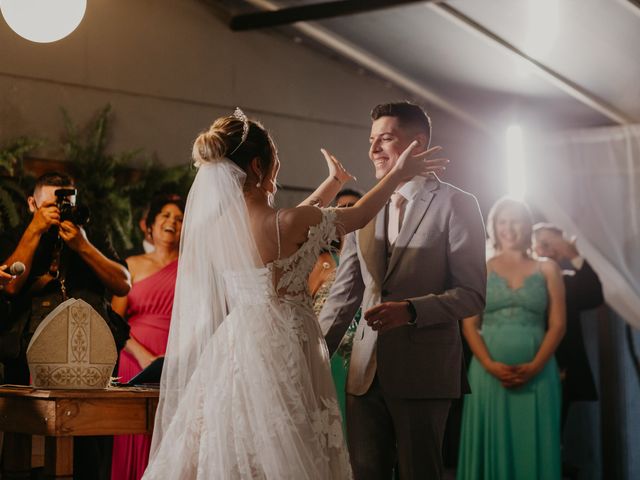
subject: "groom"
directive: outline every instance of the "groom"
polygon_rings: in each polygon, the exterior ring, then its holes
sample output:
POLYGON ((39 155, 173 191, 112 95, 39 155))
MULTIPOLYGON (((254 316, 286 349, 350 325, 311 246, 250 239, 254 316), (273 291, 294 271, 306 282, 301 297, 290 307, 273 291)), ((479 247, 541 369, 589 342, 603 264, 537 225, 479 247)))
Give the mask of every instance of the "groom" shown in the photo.
MULTIPOLYGON (((484 227, 477 202, 473 196, 433 177, 416 177, 399 187, 387 206, 363 229, 346 237, 337 277, 319 318, 331 354, 335 351, 360 305, 365 313, 356 330, 347 381, 347 436, 355 480, 390 479, 394 463, 398 462, 401 479, 439 479, 442 474, 442 439, 451 400, 468 391, 458 323, 462 318, 479 314, 484 306, 486 280, 484 227)), ((430 119, 419 106, 405 102, 378 105, 373 109, 369 156, 374 165, 377 179, 384 178, 413 140, 418 140, 415 154, 428 149, 431 133, 430 119)))

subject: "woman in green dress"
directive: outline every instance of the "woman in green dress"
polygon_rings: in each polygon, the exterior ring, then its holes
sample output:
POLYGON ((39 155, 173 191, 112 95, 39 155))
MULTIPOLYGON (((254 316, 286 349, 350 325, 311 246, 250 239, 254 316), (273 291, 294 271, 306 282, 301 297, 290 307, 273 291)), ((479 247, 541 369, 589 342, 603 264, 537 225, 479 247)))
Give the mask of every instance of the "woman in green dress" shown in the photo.
POLYGON ((537 479, 552 480, 561 478, 560 436, 561 386, 554 353, 565 331, 564 286, 560 270, 554 262, 542 259, 538 261, 530 257, 532 218, 525 203, 506 198, 498 201, 489 213, 488 232, 496 254, 488 261, 488 274, 486 306, 482 316, 468 318, 463 321, 463 333, 473 353, 468 375, 472 393, 464 400, 461 437, 457 476, 458 480, 485 479, 490 480, 537 479))

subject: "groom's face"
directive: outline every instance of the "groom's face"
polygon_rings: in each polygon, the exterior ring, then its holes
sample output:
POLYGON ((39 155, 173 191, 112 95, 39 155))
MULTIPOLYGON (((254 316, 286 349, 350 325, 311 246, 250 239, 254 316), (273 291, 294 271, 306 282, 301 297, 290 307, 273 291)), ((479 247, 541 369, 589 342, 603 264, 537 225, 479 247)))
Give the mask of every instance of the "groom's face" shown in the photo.
POLYGON ((369 157, 374 165, 376 177, 378 180, 386 176, 396 163, 399 157, 403 152, 415 138, 408 130, 401 127, 397 118, 389 116, 383 116, 373 121, 371 131, 369 157))

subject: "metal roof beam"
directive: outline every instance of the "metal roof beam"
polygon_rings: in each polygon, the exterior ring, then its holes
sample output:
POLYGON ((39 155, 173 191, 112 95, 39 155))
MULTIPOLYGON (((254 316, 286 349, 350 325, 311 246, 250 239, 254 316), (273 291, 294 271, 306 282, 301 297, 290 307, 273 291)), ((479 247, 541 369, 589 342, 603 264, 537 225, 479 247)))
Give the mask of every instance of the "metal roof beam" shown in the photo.
POLYGON ((588 90, 540 62, 484 26, 448 4, 440 3, 426 6, 452 20, 459 25, 476 33, 488 40, 506 49, 528 63, 538 73, 566 93, 585 105, 617 123, 622 125, 635 123, 635 119, 604 101, 588 90))
MULTIPOLYGON (((490 135, 494 134, 485 121, 482 121, 463 109, 436 93, 428 89, 425 85, 410 77, 371 53, 330 31, 319 26, 303 22, 294 24, 293 28, 321 44, 339 53, 348 59, 391 82, 396 86, 447 112, 454 117, 477 130, 490 135)), ((267 9, 274 9, 278 6, 271 0, 246 0, 253 5, 267 9)))
POLYGON ((238 15, 231 18, 229 24, 231 29, 235 31, 251 30, 288 25, 298 22, 312 21, 348 15, 368 12, 381 9, 390 8, 417 2, 433 2, 437 0, 340 0, 278 9, 238 15))

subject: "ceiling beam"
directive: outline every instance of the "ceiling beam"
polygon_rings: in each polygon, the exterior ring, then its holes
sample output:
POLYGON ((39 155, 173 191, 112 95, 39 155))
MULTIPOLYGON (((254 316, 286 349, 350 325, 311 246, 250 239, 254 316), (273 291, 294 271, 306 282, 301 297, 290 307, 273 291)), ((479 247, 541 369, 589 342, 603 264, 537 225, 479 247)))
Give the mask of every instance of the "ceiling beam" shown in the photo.
POLYGON ((630 3, 637 8, 640 8, 640 0, 628 0, 629 4, 630 3))
POLYGON ((604 101, 588 90, 556 71, 540 62, 495 33, 450 5, 445 3, 434 3, 426 6, 441 14, 459 25, 476 33, 495 44, 499 45, 529 64, 540 75, 577 100, 615 122, 622 125, 635 123, 635 119, 604 101))
POLYGON ((233 17, 233 16, 228 9, 220 5, 214 0, 203 0, 203 2, 212 14, 218 18, 222 22, 228 25, 233 17))
POLYGON ((354 14, 363 13, 386 8, 390 8, 417 2, 433 2, 437 0, 338 0, 300 6, 290 7, 239 15, 232 17, 229 23, 231 29, 235 31, 241 31, 289 25, 298 22, 313 21, 354 14))
MULTIPOLYGON (((494 134, 485 121, 480 120, 462 108, 429 89, 422 83, 410 77, 371 53, 336 34, 319 26, 303 22, 294 24, 293 28, 319 43, 340 54, 344 57, 365 68, 396 86, 422 99, 426 102, 441 109, 466 124, 481 132, 490 135, 494 134)), ((277 9, 277 4, 271 0, 247 0, 247 2, 257 7, 268 9, 277 9)))

